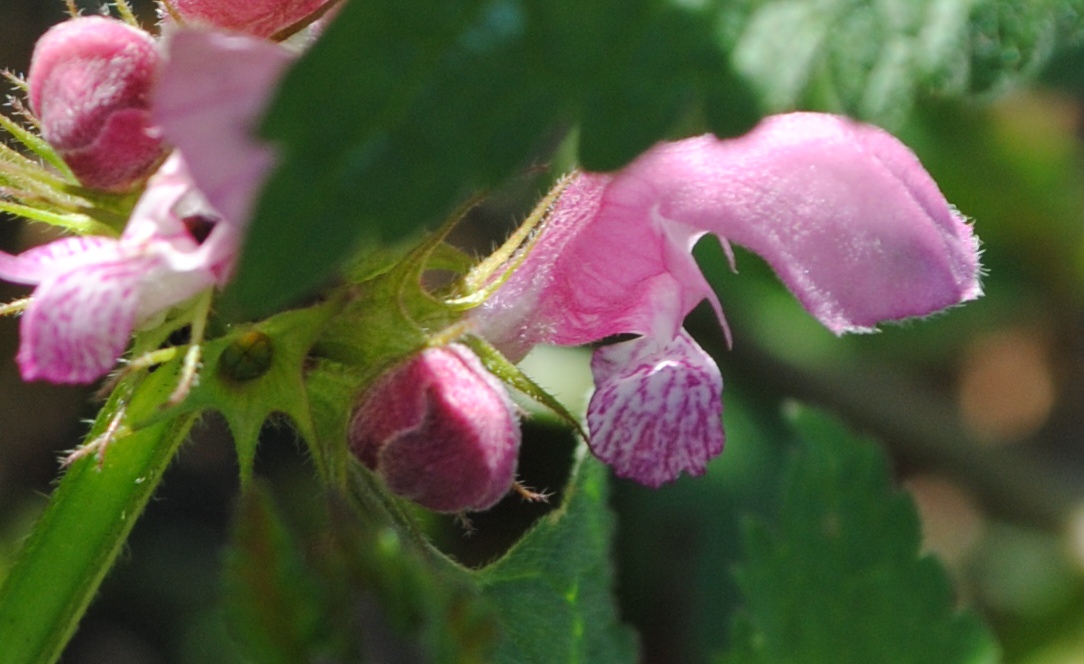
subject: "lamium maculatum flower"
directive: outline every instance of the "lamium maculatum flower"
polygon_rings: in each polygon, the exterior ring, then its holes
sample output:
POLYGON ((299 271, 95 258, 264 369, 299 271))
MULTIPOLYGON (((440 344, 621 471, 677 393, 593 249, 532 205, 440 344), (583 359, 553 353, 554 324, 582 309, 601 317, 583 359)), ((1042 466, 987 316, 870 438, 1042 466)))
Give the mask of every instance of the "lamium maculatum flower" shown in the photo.
POLYGON ((40 120, 42 137, 55 149, 81 183, 90 188, 123 192, 146 178, 165 154, 163 141, 151 122, 150 95, 159 58, 155 41, 149 34, 120 21, 102 17, 78 17, 53 26, 38 40, 33 53, 27 81, 30 105, 40 120))
POLYGON ((166 138, 183 153, 194 181, 213 207, 236 225, 244 226, 251 215, 251 207, 266 175, 275 162, 272 147, 256 138, 258 122, 281 76, 296 57, 295 53, 277 44, 246 35, 192 28, 172 30, 165 38, 165 52, 153 96, 153 116, 166 138))
POLYGON ((515 408, 502 384, 483 367, 479 359, 465 347, 454 343, 446 347, 427 348, 386 373, 365 393, 353 415, 349 436, 351 449, 359 460, 382 477, 391 491, 430 509, 442 512, 481 511, 495 505, 508 491, 513 482, 520 439, 520 431, 515 408))
POLYGON ((247 0, 241 1, 219 0, 171 0, 172 8, 184 22, 246 33, 260 37, 269 37, 306 19, 328 4, 332 0, 247 0))
POLYGON ((230 270, 236 245, 235 229, 220 220, 193 185, 178 154, 172 156, 150 180, 123 234, 118 238, 95 237, 66 237, 15 256, 0 252, 0 277, 13 282, 37 285, 21 320, 21 338, 17 361, 24 380, 44 379, 56 383, 90 383, 108 372, 122 354, 134 329, 157 319, 162 312, 212 286, 223 282, 230 270))
POLYGON ((276 44, 243 35, 179 29, 166 41, 163 59, 154 74, 156 82, 150 110, 166 135, 177 138, 182 151, 174 153, 150 180, 120 238, 90 237, 62 239, 16 256, 0 253, 0 278, 37 286, 21 322, 21 342, 17 360, 23 377, 61 383, 89 383, 107 373, 121 356, 134 329, 158 320, 163 312, 205 289, 224 285, 231 275, 253 199, 274 159, 272 151, 253 137, 252 130, 280 74, 294 56, 276 44))
POLYGON ((591 449, 621 475, 655 487, 676 478, 683 471, 699 475, 724 446, 720 418, 722 382, 714 363, 682 329, 683 318, 702 300, 710 301, 725 329, 721 306, 690 254, 694 245, 705 233, 715 234, 727 249, 732 241, 761 255, 810 313, 835 334, 872 331, 879 322, 926 315, 980 296, 978 242, 966 220, 951 207, 913 153, 895 138, 875 127, 827 114, 795 113, 769 117, 743 137, 721 140, 709 135, 656 145, 616 174, 576 174, 556 203, 537 242, 497 293, 472 315, 486 337, 514 359, 539 343, 578 345, 617 335, 640 335, 596 351, 593 365, 596 388, 587 412, 591 449))

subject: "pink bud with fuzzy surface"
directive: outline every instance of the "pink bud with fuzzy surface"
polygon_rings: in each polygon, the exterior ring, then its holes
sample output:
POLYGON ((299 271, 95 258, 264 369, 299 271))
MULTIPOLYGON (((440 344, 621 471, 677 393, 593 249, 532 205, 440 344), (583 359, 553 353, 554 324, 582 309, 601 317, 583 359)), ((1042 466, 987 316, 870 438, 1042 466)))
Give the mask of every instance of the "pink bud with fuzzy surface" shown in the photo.
POLYGON ((219 0, 172 0, 171 5, 183 21, 193 23, 202 23, 210 26, 242 32, 261 37, 268 37, 304 20, 328 4, 330 0, 247 0, 241 1, 219 0))
POLYGON ((149 34, 117 20, 101 17, 79 17, 54 26, 38 40, 33 53, 28 79, 30 105, 40 120, 42 136, 64 160, 81 183, 90 188, 113 191, 126 190, 149 175, 165 153, 163 142, 151 123, 149 98, 159 58, 154 40, 149 34))
POLYGON ((354 414, 350 430, 350 446, 360 461, 380 475, 393 492, 437 512, 481 511, 490 508, 507 493, 514 479, 520 434, 515 408, 501 382, 486 370, 478 358, 465 347, 455 344, 446 347, 426 349, 386 373, 368 390, 354 414))

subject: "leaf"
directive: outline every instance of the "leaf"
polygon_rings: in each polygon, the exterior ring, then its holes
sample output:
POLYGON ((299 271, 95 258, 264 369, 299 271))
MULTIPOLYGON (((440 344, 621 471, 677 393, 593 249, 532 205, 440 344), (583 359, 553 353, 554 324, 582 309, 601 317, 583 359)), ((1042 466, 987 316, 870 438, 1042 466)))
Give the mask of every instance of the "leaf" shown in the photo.
POLYGON ((316 445, 310 406, 305 388, 305 365, 310 350, 329 319, 342 309, 342 299, 333 297, 316 306, 284 312, 261 322, 236 326, 223 336, 204 344, 202 351, 203 366, 198 383, 179 407, 178 412, 215 409, 221 413, 229 425, 237 449, 240 473, 243 484, 251 479, 259 433, 266 420, 274 414, 287 415, 306 442, 320 471, 326 479, 342 474, 341 461, 334 451, 316 445))
POLYGON ((619 622, 612 595, 613 573, 610 554, 614 519, 607 505, 608 479, 606 467, 586 453, 586 448, 581 445, 579 459, 561 508, 545 517, 501 559, 475 574, 484 594, 493 604, 500 619, 500 632, 494 662, 511 664, 550 664, 580 662, 586 664, 632 663, 637 660, 636 638, 633 631, 619 622))
POLYGON ((1034 0, 1024 3, 1011 0, 987 0, 976 5, 972 11, 967 45, 970 56, 971 79, 969 83, 970 90, 977 92, 997 91, 1012 83, 1014 79, 1033 76, 1039 72, 1056 52, 1070 44, 1079 44, 1084 32, 1084 3, 1079 0, 1034 0))
POLYGON ((262 481, 251 482, 235 516, 227 569, 227 606, 234 632, 255 662, 329 661, 409 661, 457 664, 473 662, 529 664, 540 662, 628 663, 637 659, 633 632, 618 623, 612 595, 612 571, 609 559, 612 518, 606 505, 606 468, 589 457, 578 463, 562 506, 545 518, 499 561, 478 571, 466 570, 431 547, 416 529, 416 524, 371 473, 354 465, 349 502, 333 491, 323 493, 305 481, 284 497, 281 485, 272 492, 262 481))
POLYGON ((1079 0, 1040 0, 1033 2, 1010 0, 772 0, 744 3, 744 11, 735 12, 728 6, 726 41, 733 45, 735 67, 757 86, 768 107, 777 110, 805 107, 841 112, 890 127, 900 126, 918 96, 932 92, 940 96, 956 96, 999 90, 1022 77, 1034 75, 1057 49, 1078 38, 1083 20, 1079 0))
POLYGON ((264 134, 279 146, 280 165, 264 188, 235 280, 224 303, 239 315, 253 316, 275 310, 317 286, 362 246, 398 240, 420 229, 474 191, 488 189, 537 158, 569 124, 582 120, 581 157, 587 168, 616 168, 658 139, 697 104, 708 101, 712 126, 736 131, 750 123, 746 109, 724 101, 745 91, 736 78, 718 70, 726 60, 703 13, 653 0, 626 0, 526 2, 522 0, 418 1, 409 3, 381 2, 347 3, 326 33, 288 74, 265 122, 264 134))
POLYGON ((909 498, 890 487, 883 457, 874 445, 856 438, 828 416, 805 410, 792 419, 803 440, 800 452, 792 461, 784 484, 781 512, 775 525, 750 520, 743 534, 744 561, 735 572, 747 609, 735 622, 733 650, 722 660, 730 664, 762 662, 816 664, 937 662, 943 664, 994 662, 998 650, 988 630, 972 612, 955 610, 951 585, 942 567, 930 556, 919 556, 920 537, 917 513, 909 498))
MULTIPOLYGON (((0 590, 0 640, 3 664, 46 664, 57 660, 147 502, 198 414, 194 413, 159 422, 117 439, 107 448, 100 468, 92 454, 82 458, 68 468, 0 590)), ((176 383, 177 363, 161 367, 138 387, 128 407, 131 421, 145 417, 167 398, 176 383)), ((88 436, 89 441, 104 431, 118 405, 116 394, 99 415, 88 436)))
POLYGON ((258 481, 250 484, 236 513, 227 568, 227 607, 233 631, 254 662, 380 662, 401 661, 461 664, 489 662, 484 655, 492 639, 491 618, 471 587, 467 572, 446 560, 438 562, 439 554, 392 526, 395 521, 378 502, 365 501, 365 512, 350 507, 335 493, 324 493, 305 483, 305 500, 276 500, 268 486, 258 481))
POLYGON ((254 661, 268 664, 301 662, 309 659, 306 655, 319 629, 318 599, 322 591, 306 571, 304 561, 285 526, 277 514, 265 487, 258 484, 245 492, 236 512, 233 531, 233 545, 228 553, 225 568, 231 623, 239 642, 249 648, 248 655, 254 661))

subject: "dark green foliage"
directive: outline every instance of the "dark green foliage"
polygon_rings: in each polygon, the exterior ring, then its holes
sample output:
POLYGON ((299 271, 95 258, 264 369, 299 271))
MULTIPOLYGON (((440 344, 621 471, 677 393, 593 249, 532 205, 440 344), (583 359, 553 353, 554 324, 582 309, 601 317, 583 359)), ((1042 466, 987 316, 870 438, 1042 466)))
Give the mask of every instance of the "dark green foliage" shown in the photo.
POLYGON ((243 314, 261 314, 288 303, 322 281, 364 243, 397 240, 430 223, 472 191, 491 187, 534 160, 546 158, 546 149, 569 126, 581 122, 581 160, 593 169, 617 168, 658 139, 701 100, 709 100, 710 120, 719 130, 735 132, 747 128, 758 115, 745 88, 727 70, 723 53, 714 39, 710 17, 652 1, 558 2, 532 3, 519 0, 498 0, 449 3, 426 0, 412 3, 348 3, 331 28, 289 75, 265 123, 265 134, 281 146, 281 165, 266 187, 229 302, 243 314))
POLYGON ((490 662, 516 664, 571 662, 627 664, 635 661, 635 636, 618 622, 611 595, 612 577, 609 546, 613 520, 606 504, 606 469, 593 459, 582 459, 561 507, 543 519, 503 558, 478 572, 462 568, 435 551, 401 521, 402 515, 365 470, 356 469, 355 504, 332 495, 305 501, 294 498, 284 510, 260 481, 249 486, 236 514, 232 545, 227 565, 228 606, 234 633, 255 662, 384 662, 399 661, 449 663, 490 662))

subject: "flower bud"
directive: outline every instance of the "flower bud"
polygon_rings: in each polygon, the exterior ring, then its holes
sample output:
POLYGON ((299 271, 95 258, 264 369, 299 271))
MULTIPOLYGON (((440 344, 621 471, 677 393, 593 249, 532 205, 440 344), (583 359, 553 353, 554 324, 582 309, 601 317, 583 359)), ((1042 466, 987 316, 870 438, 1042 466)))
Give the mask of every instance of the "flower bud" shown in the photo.
POLYGON ((87 187, 104 190, 122 191, 148 176, 164 154, 162 139, 151 125, 149 99, 159 58, 154 40, 149 34, 117 20, 103 17, 80 17, 55 25, 38 40, 33 53, 28 78, 30 105, 40 120, 42 136, 64 160, 81 183, 87 187))
POLYGON ((172 7, 179 17, 189 23, 203 23, 212 26, 246 33, 261 37, 269 37, 301 21, 315 13, 330 0, 246 0, 242 2, 226 0, 172 0, 172 7))
POLYGON ((454 344, 447 347, 426 349, 382 376, 364 396, 354 414, 350 430, 350 445, 357 458, 380 475, 393 492, 432 510, 443 512, 481 511, 493 506, 505 495, 513 482, 520 437, 520 432, 514 406, 502 384, 483 367, 479 359, 465 347, 454 344))

